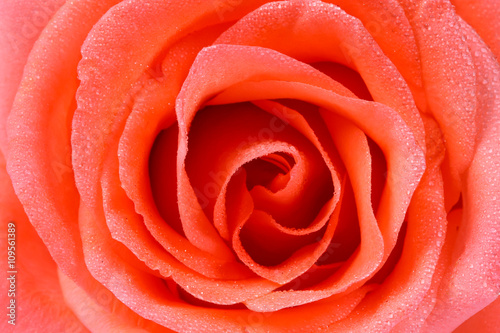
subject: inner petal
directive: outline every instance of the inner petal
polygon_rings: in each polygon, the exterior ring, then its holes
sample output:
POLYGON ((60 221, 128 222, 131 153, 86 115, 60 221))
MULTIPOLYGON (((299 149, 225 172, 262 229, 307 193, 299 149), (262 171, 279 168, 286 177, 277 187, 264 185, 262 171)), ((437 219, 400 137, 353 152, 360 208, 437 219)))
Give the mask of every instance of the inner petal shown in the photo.
POLYGON ((269 153, 263 150, 260 157, 249 161, 242 166, 246 173, 246 184, 251 193, 257 208, 268 212, 282 225, 292 227, 307 227, 334 193, 330 172, 316 148, 299 132, 276 117, 250 103, 240 103, 231 105, 211 106, 199 111, 190 129, 189 144, 189 152, 186 159, 186 170, 199 202, 208 218, 213 222, 215 204, 224 184, 231 175, 238 155, 249 146, 263 142, 280 141, 289 143, 304 154, 303 165, 307 168, 300 171, 291 155, 278 152, 269 153))
POLYGON ((177 205, 176 181, 175 158, 177 150, 177 146, 178 126, 170 126, 159 134, 151 150, 149 167, 149 171, 151 188, 155 204, 162 219, 174 229, 180 235, 184 236, 177 205))
POLYGON ((336 229, 330 244, 325 252, 318 260, 316 264, 321 266, 344 262, 351 257, 360 244, 360 225, 352 186, 348 176, 343 189, 343 197, 342 206, 340 210, 339 219, 336 229))
POLYGON ((338 63, 326 61, 322 61, 309 64, 313 67, 329 76, 336 81, 343 85, 352 92, 359 98, 372 101, 373 99, 368 88, 359 73, 355 71, 348 67, 338 63))
POLYGON ((305 235, 300 236, 284 233, 277 225, 276 221, 269 214, 256 210, 242 228, 240 232, 240 237, 241 243, 245 250, 256 263, 265 266, 275 266, 287 259, 296 251, 321 239, 325 231, 325 227, 315 232, 305 235))
POLYGON ((258 159, 253 160, 244 165, 247 176, 247 188, 251 190, 256 186, 259 185, 263 186, 274 193, 284 188, 290 179, 290 170, 295 165, 295 161, 289 155, 278 152, 263 156, 258 159))

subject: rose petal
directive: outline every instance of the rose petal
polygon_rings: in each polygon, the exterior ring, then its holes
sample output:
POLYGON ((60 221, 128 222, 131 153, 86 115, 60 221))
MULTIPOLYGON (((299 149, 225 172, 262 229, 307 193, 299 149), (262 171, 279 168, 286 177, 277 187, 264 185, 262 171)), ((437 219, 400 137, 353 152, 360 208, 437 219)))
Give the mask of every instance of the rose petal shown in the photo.
POLYGON ((470 332, 475 330, 479 330, 485 332, 493 332, 499 328, 500 322, 500 298, 497 298, 496 300, 476 314, 470 318, 457 328, 454 332, 459 333, 465 333, 470 332))
MULTIPOLYGON (((276 2, 265 5, 240 20, 218 38, 215 44, 249 45, 263 47, 275 50, 305 62, 326 61, 337 62, 356 69, 364 80, 374 100, 387 105, 398 111, 403 119, 412 130, 421 147, 425 148, 421 122, 411 94, 405 82, 395 66, 385 55, 358 19, 347 14, 336 6, 315 1, 298 2, 276 2), (327 47, 325 47, 325 41, 329 41, 327 47)), ((421 73, 414 68, 409 71, 413 77, 421 73)), ((407 43, 403 43, 404 48, 408 49, 407 43)))
POLYGON ((93 298, 58 269, 58 276, 65 300, 68 305, 73 311, 81 322, 92 332, 131 332, 135 333, 158 332, 173 332, 150 321, 145 320, 119 302, 111 292, 102 286, 93 298), (110 313, 108 309, 113 309, 110 313), (105 307, 101 306, 105 303, 105 307))
POLYGON ((287 220, 287 227, 296 234, 312 232, 318 230, 325 225, 327 219, 317 219, 321 215, 331 215, 342 190, 341 182, 345 177, 345 171, 340 159, 317 107, 309 105, 296 104, 297 110, 293 109, 282 104, 270 101, 254 101, 253 103, 286 123, 297 130, 314 145, 315 149, 319 152, 323 161, 317 164, 315 155, 309 153, 304 149, 307 164, 313 164, 312 170, 303 174, 294 174, 295 168, 290 171, 291 178, 287 187, 274 193, 264 187, 256 187, 251 190, 257 208, 264 208, 280 220, 287 220), (323 205, 321 209, 322 213, 311 219, 305 215, 312 207, 316 207, 320 204, 317 193, 328 191, 330 178, 333 184, 333 196, 330 209, 325 209, 328 205, 323 205))
POLYGON ((2 303, 6 308, 6 314, 10 313, 9 307, 11 300, 15 300, 15 326, 7 322, 12 319, 8 316, 1 321, 0 328, 1 332, 11 332, 15 329, 22 332, 37 331, 41 327, 53 332, 74 331, 85 332, 86 330, 65 303, 57 278, 57 265, 51 257, 45 246, 31 225, 22 207, 13 190, 11 181, 5 169, 5 159, 0 151, 0 225, 1 229, 0 236, 0 245, 4 250, 0 263, 6 270, 0 284, 2 292, 0 299, 2 303), (15 223, 15 245, 8 244, 8 235, 10 222, 15 223), (15 248, 15 267, 11 268, 8 261, 7 250, 10 246, 15 248), (12 290, 8 278, 11 274, 15 275, 15 286, 12 290), (9 295, 13 290, 15 297, 9 295))
POLYGON ((82 48, 83 57, 79 65, 78 75, 81 81, 77 96, 78 106, 73 119, 72 147, 74 152, 73 161, 76 182, 81 196, 86 204, 93 208, 99 201, 99 177, 108 142, 117 140, 116 134, 122 130, 129 112, 118 112, 121 102, 130 88, 144 72, 147 67, 162 51, 187 34, 210 25, 229 21, 258 6, 262 1, 246 1, 239 6, 231 7, 222 19, 217 15, 219 8, 210 2, 189 1, 185 2, 171 1, 167 4, 160 0, 152 0, 147 2, 122 2, 113 8, 93 27, 82 48))
POLYGON ((43 28, 47 25, 54 14, 65 2, 61 0, 47 0, 42 3, 34 1, 16 1, 0 2, 0 9, 1 16, 0 25, 0 138, 0 149, 5 155, 7 142, 6 131, 6 122, 12 106, 18 87, 23 75, 23 70, 27 61, 29 53, 43 28))
MULTIPOLYGON (((149 75, 141 91, 133 100, 132 110, 127 122, 118 147, 119 168, 121 184, 114 174, 117 170, 114 159, 106 168, 108 174, 103 184, 105 186, 104 201, 110 203, 115 218, 107 221, 114 238, 143 253, 142 257, 147 254, 147 247, 136 244, 136 238, 125 236, 144 223, 153 237, 178 260, 196 271, 209 277, 225 279, 248 277, 249 271, 235 261, 235 256, 228 252, 227 246, 213 237, 209 240, 197 239, 194 243, 178 235, 185 233, 179 217, 175 176, 175 150, 177 146, 177 133, 172 105, 184 76, 189 69, 174 65, 181 59, 194 58, 198 50, 202 48, 220 28, 215 28, 204 32, 197 36, 184 38, 170 50, 163 62, 163 67, 173 67, 166 73, 167 77, 153 78, 149 75), (151 192, 151 186, 163 201, 172 200, 156 207, 151 192), (164 127, 169 128, 156 143, 149 157, 150 150, 156 135, 164 127), (125 194, 134 202, 134 210, 129 203, 120 208, 120 203, 129 201, 125 194), (124 223, 131 229, 127 231, 120 229, 124 223), (134 217, 136 210, 143 218, 134 217), (162 216, 169 219, 163 222, 162 216), (159 215, 159 211, 166 214, 159 215), (166 188, 160 186, 171 186, 166 188)), ((185 229, 190 232, 193 237, 193 230, 185 229)), ((110 150, 109 155, 115 155, 110 150)))
POLYGON ((446 167, 451 173, 451 184, 445 184, 446 197, 452 197, 455 203, 458 200, 462 176, 472 161, 477 130, 476 126, 476 86, 471 54, 463 38, 464 36, 451 4, 445 0, 424 2, 411 0, 399 0, 414 31, 416 41, 420 56, 423 82, 430 113, 436 118, 443 132, 445 138, 447 151, 446 167))
MULTIPOLYGON (((396 67, 398 71, 404 78, 412 92, 415 103, 420 110, 425 110, 426 106, 425 95, 422 87, 422 83, 420 61, 417 47, 412 29, 406 17, 402 8, 396 0, 386 0, 382 2, 370 2, 355 0, 329 0, 325 2, 330 2, 340 7, 350 15, 360 20, 384 53, 396 67)), ((353 45, 345 45, 346 52, 352 52, 360 54, 364 52, 353 45)))
POLYGON ((450 255, 452 260, 445 273, 438 294, 439 301, 428 320, 428 328, 436 330, 451 330, 459 326, 462 322, 495 300, 500 293, 500 268, 499 264, 500 246, 497 238, 500 231, 500 200, 500 173, 500 152, 498 148, 500 141, 500 67, 492 53, 482 51, 486 46, 472 29, 462 21, 462 27, 466 37, 466 42, 470 48, 476 73, 478 109, 478 142, 475 148, 475 155, 466 176, 464 195, 464 215, 454 247, 450 255))
POLYGON ((116 1, 83 1, 76 3, 66 3, 53 18, 36 43, 30 55, 18 93, 9 117, 8 130, 9 145, 7 160, 7 168, 12 179, 17 194, 31 222, 46 245, 57 264, 67 275, 76 280, 84 281, 87 271, 84 267, 80 236, 76 222, 79 197, 74 184, 71 166, 71 157, 69 140, 71 115, 75 108, 74 95, 78 84, 76 76, 76 66, 81 57, 80 48, 91 27, 116 1))
POLYGON ((449 261, 451 252, 457 236, 459 227, 462 219, 462 209, 456 209, 447 214, 446 238, 439 257, 432 279, 430 287, 426 295, 418 305, 416 309, 394 327, 393 330, 396 332, 421 331, 427 331, 427 326, 426 321, 436 305, 439 301, 437 297, 439 287, 447 267, 450 263, 449 261))
POLYGON ((408 227, 401 257, 394 269, 379 287, 365 297, 348 319, 340 321, 331 326, 332 331, 359 331, 369 329, 375 331, 388 331, 404 318, 414 312, 421 305, 429 291, 439 258, 445 235, 446 219, 443 196, 443 183, 439 168, 444 155, 444 144, 439 138, 440 131, 436 123, 429 119, 424 119, 427 136, 427 168, 412 198, 408 212, 408 227))
POLYGON ((451 2, 455 7, 456 12, 471 26, 488 46, 497 59, 500 59, 500 36, 498 32, 500 28, 498 17, 500 17, 500 7, 495 0, 451 0, 451 2))

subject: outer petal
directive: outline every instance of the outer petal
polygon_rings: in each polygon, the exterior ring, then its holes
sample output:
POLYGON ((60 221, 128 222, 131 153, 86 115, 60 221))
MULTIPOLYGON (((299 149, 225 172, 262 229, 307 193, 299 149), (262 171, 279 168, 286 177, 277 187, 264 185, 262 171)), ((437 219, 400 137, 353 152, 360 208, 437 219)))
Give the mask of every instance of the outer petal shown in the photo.
MULTIPOLYGON (((336 4, 348 13, 361 21, 373 38, 405 79, 412 91, 415 102, 418 108, 423 112, 426 107, 425 95, 422 88, 422 82, 420 62, 418 51, 413 32, 407 18, 405 17, 404 12, 397 0, 374 1, 354 0, 329 0, 325 1, 336 4)), ((355 46, 348 43, 344 46, 347 52, 354 52, 363 55, 363 51, 355 46)))
MULTIPOLYGON (((326 61, 343 64, 356 70, 363 79, 374 101, 387 105, 396 110, 411 129, 421 147, 425 148, 421 121, 411 93, 399 69, 391 61, 357 18, 347 14, 342 10, 334 5, 315 1, 291 1, 289 2, 274 2, 263 6, 240 20, 223 34, 215 43, 259 46, 278 51, 291 57, 304 62, 326 61)), ((403 73, 415 72, 414 68, 403 73)), ((415 93, 421 96, 421 91, 415 93)))
MULTIPOLYGON (((0 264, 3 269, 7 268, 7 230, 8 223, 13 222, 16 226, 16 258, 14 271, 16 271, 16 290, 15 301, 17 305, 16 310, 16 326, 7 323, 8 318, 4 313, 0 325, 0 332, 13 332, 14 328, 20 332, 37 332, 41 327, 48 332, 87 332, 86 328, 80 323, 71 310, 65 303, 57 277, 57 267, 41 240, 29 222, 12 188, 11 181, 6 172, 4 158, 0 151, 0 245, 1 251, 0 264)), ((11 299, 8 296, 9 286, 5 270, 0 281, 0 299, 4 312, 11 299)))
POLYGON ((432 277, 432 282, 430 288, 425 296, 417 306, 415 311, 397 324, 394 328, 394 333, 403 332, 426 332, 425 328, 427 319, 438 302, 437 293, 444 274, 449 264, 450 255, 458 233, 457 231, 462 218, 462 209, 455 209, 447 215, 446 239, 439 255, 439 259, 436 268, 432 277))
POLYGON ((127 92, 146 70, 147 66, 167 48, 182 37, 207 26, 232 20, 242 16, 265 1, 261 0, 245 1, 239 6, 231 7, 222 20, 217 6, 210 2, 193 0, 181 2, 175 1, 151 0, 147 1, 125 1, 113 8, 92 30, 82 48, 83 58, 80 63, 78 72, 81 83, 77 94, 78 106, 73 121, 72 143, 73 153, 73 161, 77 186, 84 202, 92 208, 100 203, 98 185, 103 160, 110 140, 117 139, 115 134, 111 139, 108 135, 122 129, 129 112, 118 112, 127 92))
POLYGON ((61 269, 74 279, 82 279, 85 271, 80 238, 76 222, 79 197, 74 184, 70 164, 69 121, 75 108, 74 97, 77 88, 76 67, 81 56, 80 47, 92 26, 114 2, 83 0, 78 2, 69 2, 58 12, 35 45, 28 62, 8 123, 9 149, 7 158, 8 170, 13 182, 14 188, 31 222, 61 269), (60 42, 54 44, 54 39, 60 42))
POLYGON ((457 328, 454 332, 457 333, 465 333, 474 331, 487 332, 495 332, 500 326, 500 298, 497 298, 495 301, 470 318, 457 328))
POLYGON ((0 4, 0 149, 5 154, 6 135, 5 128, 5 123, 13 103, 15 95, 23 74, 23 69, 25 65, 29 54, 42 29, 46 26, 53 15, 65 1, 63 0, 47 0, 43 1, 29 0, 18 1, 1 1, 0 4))
POLYGON ((500 60, 500 20, 498 19, 500 16, 500 7, 497 0, 451 0, 457 12, 481 37, 489 47, 498 60, 500 60))
POLYGON ((475 73, 471 53, 464 39, 464 35, 452 6, 448 0, 433 0, 429 1, 407 0, 399 0, 413 29, 420 56, 423 82, 430 114, 437 120, 444 135, 447 151, 445 163, 447 163, 446 172, 451 174, 451 186, 447 186, 447 178, 444 178, 445 182, 446 197, 453 198, 452 205, 458 200, 460 184, 463 180, 463 176, 473 159, 475 141, 477 133, 476 118, 477 109, 475 73))
MULTIPOLYGON (((58 276, 65 301, 73 311, 81 322, 92 332, 111 332, 115 333, 124 332, 142 333, 153 332, 173 332, 152 322, 145 320, 119 302, 111 292, 103 287, 100 288, 95 295, 89 295, 73 281, 66 276, 61 270, 58 270, 58 276)), ((45 326, 43 331, 49 331, 45 326)))
POLYGON ((461 24, 473 57, 478 89, 477 97, 479 110, 478 123, 478 140, 473 161, 467 173, 463 197, 464 207, 463 220, 453 249, 450 255, 450 264, 447 268, 437 296, 440 301, 436 306, 427 321, 429 331, 444 331, 454 329, 465 320, 495 300, 500 293, 500 244, 498 240, 500 233, 500 89, 500 67, 492 53, 481 51, 487 48, 474 31, 462 21, 461 24))

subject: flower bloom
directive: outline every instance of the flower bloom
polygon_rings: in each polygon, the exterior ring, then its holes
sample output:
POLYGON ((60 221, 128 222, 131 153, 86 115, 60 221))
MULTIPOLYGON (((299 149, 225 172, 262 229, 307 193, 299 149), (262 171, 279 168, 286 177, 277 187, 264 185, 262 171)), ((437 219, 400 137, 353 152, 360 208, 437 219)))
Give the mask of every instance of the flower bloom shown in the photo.
POLYGON ((2 282, 2 304, 9 306, 1 331, 38 329, 54 332, 114 331, 181 332, 432 332, 467 331, 474 327, 498 329, 500 280, 500 69, 499 4, 494 0, 275 1, 80 0, 54 1, 1 3, 0 157, 2 249, 9 248, 2 258, 11 276, 2 282))

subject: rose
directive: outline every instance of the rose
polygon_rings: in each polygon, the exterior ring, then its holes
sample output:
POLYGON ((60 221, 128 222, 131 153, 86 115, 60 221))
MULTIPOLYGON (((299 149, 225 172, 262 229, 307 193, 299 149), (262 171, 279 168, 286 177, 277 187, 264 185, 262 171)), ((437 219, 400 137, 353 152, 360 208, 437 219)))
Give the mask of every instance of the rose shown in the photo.
POLYGON ((484 308, 464 325, 492 324, 498 309, 498 145, 498 46, 494 12, 499 6, 486 1, 472 7, 457 1, 456 8, 444 1, 415 3, 386 1, 382 4, 338 3, 342 8, 318 2, 189 2, 67 2, 48 22, 61 3, 27 4, 26 9, 5 3, 3 45, 3 87, 2 146, 9 175, 3 173, 2 223, 17 225, 17 299, 17 311, 17 327, 22 330, 77 331, 102 331, 132 329, 190 331, 376 331, 401 330, 450 331, 484 308))
MULTIPOLYGON (((98 55, 108 53, 99 43, 111 43, 109 58, 123 56, 122 49, 146 53, 133 56, 150 61, 161 21, 146 22, 146 12, 122 3, 104 16, 88 37, 87 30, 108 8, 67 4, 45 31, 34 49, 9 120, 9 148, 3 148, 9 162, 9 172, 18 194, 36 230, 40 235, 60 268, 58 283, 54 265, 39 244, 40 259, 29 260, 26 245, 19 244, 20 265, 47 267, 42 280, 50 287, 50 293, 28 292, 21 284, 19 318, 38 307, 37 303, 55 302, 56 307, 42 307, 42 314, 61 319, 54 323, 53 331, 76 329, 80 326, 63 304, 59 284, 68 305, 83 323, 92 330, 107 330, 111 327, 146 326, 150 331, 158 327, 150 322, 140 321, 140 316, 177 330, 235 330, 246 327, 247 331, 305 330, 301 321, 307 318, 309 327, 331 325, 330 330, 354 330, 365 326, 373 330, 387 330, 396 325, 398 328, 451 329, 495 299, 498 292, 495 240, 497 205, 495 167, 498 164, 497 135, 495 132, 498 66, 474 32, 445 5, 420 7, 404 4, 389 10, 359 10, 355 4, 344 9, 360 18, 377 43, 366 42, 368 35, 357 22, 334 7, 318 4, 272 4, 242 19, 251 9, 232 3, 214 8, 219 22, 239 18, 237 25, 213 27, 199 37, 185 38, 164 57, 166 65, 183 54, 182 62, 164 72, 173 75, 167 84, 150 69, 126 95, 127 86, 120 76, 138 76, 145 64, 133 64, 133 57, 123 65, 98 55), (259 266, 253 273, 267 278, 249 287, 251 297, 245 302, 248 309, 215 310, 200 298, 214 303, 234 303, 234 298, 249 296, 235 289, 233 294, 227 292, 226 280, 215 285, 202 276, 196 276, 184 267, 197 265, 177 253, 184 244, 167 244, 181 265, 163 252, 150 236, 146 245, 134 242, 126 232, 143 241, 148 236, 138 225, 126 230, 137 218, 129 204, 116 209, 116 201, 127 201, 119 185, 117 170, 123 174, 121 182, 131 199, 135 199, 135 209, 148 219, 147 203, 140 201, 148 189, 133 187, 145 183, 133 168, 144 167, 149 146, 141 147, 129 138, 149 135, 151 145, 155 135, 141 133, 152 126, 167 127, 174 120, 154 108, 141 108, 141 102, 159 108, 163 99, 178 98, 177 114, 181 130, 188 131, 189 111, 198 109, 193 89, 226 90, 212 101, 229 102, 252 87, 252 93, 269 98, 266 93, 277 91, 278 82, 252 82, 221 89, 219 80, 210 85, 202 79, 223 72, 235 79, 256 74, 264 76, 260 80, 299 81, 303 86, 281 87, 310 102, 312 90, 318 99, 313 101, 327 109, 330 97, 344 120, 322 109, 321 117, 337 146, 347 172, 338 169, 330 175, 338 200, 342 191, 342 207, 349 208, 347 174, 355 190, 363 237, 371 246, 390 245, 371 253, 361 246, 357 255, 339 267, 337 264, 308 266, 307 261, 319 251, 312 251, 299 262, 306 265, 307 271, 290 273, 259 266), (302 12, 304 8, 328 12, 331 16, 343 19, 344 29, 333 21, 327 27, 333 30, 332 59, 358 69, 375 101, 390 107, 359 101, 341 96, 349 94, 310 68, 276 53, 261 48, 223 46, 205 49, 197 54, 205 43, 225 30, 215 43, 256 44, 310 61, 327 56, 314 44, 299 51, 270 35, 276 32, 268 28, 260 32, 252 19, 277 20, 286 28, 293 13, 309 24, 301 40, 301 25, 297 24, 293 41, 307 42, 307 38, 318 34, 327 19, 323 16, 311 18, 302 12), (385 186, 385 194, 376 193, 374 201, 383 196, 376 211, 382 233, 368 223, 374 220, 366 204, 370 202, 369 189, 361 182, 371 177, 365 173, 373 162, 373 192, 385 186), (79 109, 73 118, 74 130, 71 134, 66 119, 77 84, 75 66, 79 62, 78 49, 81 41, 86 40, 79 78, 83 80, 78 93, 79 109), (346 290, 320 292, 313 285, 324 274, 334 276, 326 284, 337 283, 351 271, 346 290), (92 105, 117 117, 128 116, 119 112, 133 111, 125 124, 116 123, 116 129, 100 123, 110 119, 105 114, 94 115, 88 109, 92 105), (356 104, 372 108, 376 119, 359 119, 345 111, 356 104), (70 158, 69 134, 74 135, 72 148, 74 175, 81 197, 79 220, 70 158), (293 278, 282 293, 266 291, 259 297, 254 296, 267 287, 276 288, 267 280, 280 284, 293 278), (452 73, 457 70, 474 73, 479 86, 475 95, 470 90, 474 78, 452 73), (121 38, 109 41, 103 33, 110 25, 121 38), (109 83, 124 103, 116 104, 106 87, 109 83), (319 85, 340 94, 321 99, 324 90, 313 89, 319 85), (158 284, 158 275, 171 275, 166 287, 158 284), (353 267, 368 271, 366 276, 352 276, 353 267), (406 227, 400 227, 409 199, 406 227), (246 31, 264 33, 256 41, 246 31), (58 39, 56 55, 48 43, 58 39), (401 75, 411 90, 417 113, 401 75), (356 124, 376 141, 368 141, 356 124), (187 69, 192 70, 178 94, 187 69), (107 230, 131 251, 110 238, 107 230), (398 232, 400 241, 389 256, 398 232), (384 166, 380 145, 390 166, 384 166), (109 68, 123 68, 129 72, 112 72, 109 68), (389 118, 387 133, 379 131, 389 118), (377 185, 386 169, 387 181, 377 185), (236 77, 233 68, 247 69, 236 77), (368 60, 380 60, 374 70, 368 60), (263 62, 273 71, 263 74, 263 62), (123 135, 118 147, 113 135, 123 135), (414 34, 397 34, 414 28, 414 34), (462 191, 463 210, 457 198, 462 191), (492 213, 489 216, 482 213, 482 206, 492 213), (425 150, 426 170, 421 169, 425 150), (348 151, 351 143, 361 149, 348 151), (120 151, 119 170, 115 151, 120 151), (382 56, 379 46, 393 62, 382 56), (112 147, 103 152, 103 142, 112 147), (393 51, 406 52, 401 58, 393 51), (136 313, 125 308, 117 297, 136 313), (403 12, 409 22, 401 22, 403 12), (460 42, 460 34, 470 38, 460 42), (155 117, 166 117, 161 124, 155 117), (161 297, 146 293, 157 291, 161 297), (47 137, 47 132, 61 138, 47 137), (132 12, 132 20, 124 15, 132 12), (153 276, 150 269, 159 269, 153 276), (140 112, 150 112, 146 118, 140 112), (149 127, 139 121, 149 121, 149 127)), ((260 123, 249 109, 241 109, 239 115, 252 115, 247 121, 259 130, 237 140, 234 159, 245 158, 238 152, 256 153, 252 148, 285 136, 285 125, 301 130, 326 161, 333 159, 327 146, 323 151, 317 138, 322 132, 316 123, 314 133, 302 128, 315 119, 304 119, 301 114, 274 102, 256 102, 255 105, 274 115, 260 123)), ((186 224, 189 205, 224 207, 224 201, 213 203, 214 196, 228 177, 228 169, 217 170, 196 180, 197 173, 190 174, 198 188, 186 183, 186 177, 179 175, 181 213, 186 224)), ((285 169, 269 186, 290 182, 292 170, 304 172, 306 161, 315 161, 314 154, 305 158, 289 146, 265 144, 263 152, 270 153, 274 148, 295 158, 295 166, 281 154, 269 154, 263 160, 285 169)), ((6 188, 5 211, 19 226, 19 237, 36 242, 36 236, 23 222, 22 209, 6 188)), ((185 236, 204 251, 229 256, 211 235, 197 234, 194 226, 184 225, 185 236)), ((318 247, 326 255, 323 262, 349 252, 349 241, 342 244, 323 242, 333 227, 325 231, 318 247)), ((218 260, 200 261, 208 257, 193 246, 190 250, 202 264, 203 276, 217 275, 218 260)), ((483 35, 493 51, 498 50, 487 25, 468 13, 468 21, 483 35)), ((213 216, 221 236, 235 232, 224 227, 228 216, 213 216)), ((338 230, 357 235, 341 222, 354 215, 349 209, 339 220, 338 230)), ((167 144, 176 138, 167 131, 155 147, 167 144)), ((209 132, 199 137, 212 138, 215 124, 197 129, 209 132)), ((487 308, 484 316, 497 313, 497 302, 487 308)), ((235 241, 242 262, 252 263, 235 241)), ((191 23, 191 13, 178 19, 179 24, 191 23)), ((149 224, 150 232, 159 238, 158 226, 149 224)), ((181 134, 180 157, 187 145, 181 134)), ((362 84, 351 88, 362 96, 362 84)), ((241 186, 241 174, 230 174, 241 186)), ((42 282, 30 282, 42 291, 42 282)), ((245 196, 228 207, 244 202, 245 196)), ((8 87, 12 92, 16 76, 8 87)), ((153 152, 151 160, 162 157, 153 152)), ((153 168, 150 173, 160 182, 153 168)))

